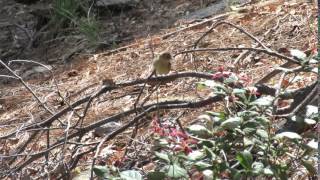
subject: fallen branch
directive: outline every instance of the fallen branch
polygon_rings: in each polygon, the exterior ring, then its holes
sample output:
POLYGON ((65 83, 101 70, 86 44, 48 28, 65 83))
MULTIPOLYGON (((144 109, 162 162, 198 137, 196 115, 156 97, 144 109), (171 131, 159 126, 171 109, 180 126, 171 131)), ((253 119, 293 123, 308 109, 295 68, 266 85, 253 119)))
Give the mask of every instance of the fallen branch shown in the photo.
POLYGON ((278 57, 278 58, 286 60, 295 64, 301 65, 300 64, 300 62, 292 58, 286 56, 274 51, 265 49, 257 48, 244 47, 242 48, 227 47, 225 48, 202 48, 187 50, 179 52, 174 55, 175 56, 182 54, 184 54, 194 52, 198 52, 215 51, 225 51, 242 50, 246 50, 259 52, 267 54, 271 56, 278 57))
MULTIPOLYGON (((87 96, 71 104, 67 107, 61 110, 47 119, 42 121, 38 121, 37 123, 34 123, 27 125, 20 130, 22 131, 38 128, 41 127, 45 127, 50 124, 52 124, 55 120, 59 118, 76 107, 88 101, 93 98, 99 97, 100 95, 113 90, 121 88, 135 85, 139 84, 155 82, 168 81, 172 81, 179 78, 183 78, 190 77, 208 79, 212 79, 212 75, 208 73, 188 72, 181 72, 183 73, 171 74, 164 76, 162 76, 152 77, 148 79, 138 79, 133 81, 129 81, 115 84, 114 86, 104 86, 99 89, 94 95, 87 96)), ((15 135, 15 131, 6 135, 0 137, 0 139, 5 139, 15 135)))
POLYGON ((265 49, 268 50, 270 49, 265 45, 257 38, 255 37, 250 33, 243 28, 234 24, 230 22, 224 21, 220 21, 215 24, 213 24, 211 28, 206 32, 195 42, 193 47, 196 48, 199 42, 206 36, 214 30, 212 29, 214 29, 223 24, 226 24, 233 27, 237 29, 241 32, 243 33, 256 42, 265 49))
MULTIPOLYGON (((131 121, 114 132, 107 136, 106 141, 112 139, 120 133, 124 131, 138 120, 140 116, 144 115, 148 112, 152 112, 161 109, 170 109, 193 108, 198 108, 206 106, 215 102, 223 101, 224 97, 222 96, 214 96, 206 99, 194 102, 176 100, 174 101, 167 101, 156 104, 147 105, 143 107, 137 109, 144 112, 141 114, 136 117, 131 121), (142 109, 146 109, 145 111, 142 109)), ((63 145, 66 139, 71 139, 93 130, 93 129, 109 122, 116 121, 120 119, 136 112, 133 108, 130 110, 126 111, 110 117, 103 119, 91 124, 86 126, 77 132, 70 134, 66 137, 61 138, 56 141, 51 147, 57 147, 63 145)), ((42 152, 35 155, 29 158, 23 162, 19 165, 17 165, 15 169, 10 172, 13 173, 19 171, 23 168, 28 165, 32 162, 40 158, 44 155, 46 151, 42 151, 42 152)))

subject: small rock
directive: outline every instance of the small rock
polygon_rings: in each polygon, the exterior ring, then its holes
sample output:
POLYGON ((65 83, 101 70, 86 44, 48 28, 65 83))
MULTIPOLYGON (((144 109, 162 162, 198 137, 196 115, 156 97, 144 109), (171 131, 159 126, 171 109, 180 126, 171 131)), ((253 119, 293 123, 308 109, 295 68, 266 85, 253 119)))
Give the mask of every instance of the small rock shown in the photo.
POLYGON ((202 19, 211 16, 223 13, 228 11, 228 2, 224 0, 220 0, 212 4, 207 7, 200 9, 189 14, 184 17, 183 19, 189 20, 202 19))
POLYGON ((95 135, 93 136, 100 137, 104 137, 104 136, 109 134, 116 130, 117 129, 121 126, 121 124, 116 122, 112 122, 108 123, 100 127, 95 128, 93 134, 95 135))
POLYGON ((52 66, 46 65, 47 68, 46 68, 42 66, 35 66, 30 69, 25 71, 21 76, 23 79, 33 78, 32 77, 37 74, 37 75, 41 75, 39 74, 46 76, 44 77, 48 77, 51 76, 50 71, 51 69, 52 71, 52 66))

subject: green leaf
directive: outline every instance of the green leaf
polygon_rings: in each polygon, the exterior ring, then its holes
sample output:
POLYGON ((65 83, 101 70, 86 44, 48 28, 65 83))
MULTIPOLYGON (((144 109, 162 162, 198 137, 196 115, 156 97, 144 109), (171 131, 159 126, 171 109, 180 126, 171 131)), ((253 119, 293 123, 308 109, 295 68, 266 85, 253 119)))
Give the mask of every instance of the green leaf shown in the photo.
POLYGON ((250 103, 251 105, 264 106, 268 106, 272 105, 272 103, 274 99, 274 97, 270 96, 264 96, 260 98, 259 98, 251 103, 250 103))
MULTIPOLYGON (((234 131, 242 135, 245 135, 245 133, 242 129, 238 128, 235 128, 234 131)), ((233 134, 234 135, 238 136, 239 135, 233 134)), ((231 135, 231 134, 230 133, 230 135, 231 135)))
POLYGON ((170 165, 168 166, 168 170, 167 174, 169 177, 176 178, 187 177, 187 171, 183 168, 179 166, 179 165, 175 163, 176 164, 170 165))
POLYGON ((259 113, 255 111, 240 111, 242 112, 238 112, 238 116, 245 117, 250 117, 248 118, 252 117, 255 117, 259 115, 259 113))
MULTIPOLYGON (((262 145, 258 145, 259 148, 264 151, 267 149, 267 145, 265 144, 263 144, 259 143, 262 145)), ((260 151, 259 150, 259 152, 260 152, 260 151)))
POLYGON ((212 167, 212 165, 208 163, 201 161, 199 161, 194 164, 194 165, 197 169, 197 170, 201 171, 212 167))
POLYGON ((318 141, 317 143, 314 139, 312 140, 311 141, 307 143, 307 146, 315 150, 319 149, 318 148, 318 141))
POLYGON ((274 173, 274 175, 275 175, 279 178, 277 179, 286 180, 288 179, 288 172, 287 174, 290 165, 285 163, 286 162, 283 162, 279 164, 271 164, 271 168, 274 173))
MULTIPOLYGON (((259 151, 255 154, 262 156, 264 156, 265 152, 264 154, 264 151, 259 151)), ((266 148, 262 148, 260 149, 264 149, 266 148)))
POLYGON ((244 137, 243 140, 244 146, 246 147, 250 145, 253 145, 254 143, 252 140, 246 137, 244 137))
POLYGON ((242 99, 239 100, 236 100, 235 103, 237 106, 242 107, 247 107, 248 102, 247 101, 245 96, 241 97, 244 99, 240 100, 242 99))
POLYGON ((202 159, 207 155, 201 150, 194 150, 196 151, 192 151, 192 152, 188 154, 188 159, 192 161, 194 161, 202 159))
POLYGON ((224 80, 224 83, 227 84, 234 83, 238 81, 239 80, 237 76, 233 74, 231 74, 228 78, 224 80))
POLYGON ((317 170, 314 165, 316 165, 311 162, 313 161, 303 160, 302 159, 302 164, 308 171, 312 176, 317 174, 317 170))
POLYGON ((259 135, 262 139, 267 140, 269 136, 268 137, 268 132, 266 132, 266 131, 262 129, 258 129, 256 132, 258 136, 259 135))
POLYGON ((250 134, 256 131, 256 129, 255 128, 251 128, 247 127, 248 128, 244 128, 243 131, 245 134, 250 134))
POLYGON ((203 83, 197 83, 196 87, 198 91, 199 90, 202 90, 206 88, 206 85, 203 83))
POLYGON ((222 119, 218 117, 213 117, 214 127, 219 126, 220 126, 222 121, 226 119, 222 119))
POLYGON ((319 107, 312 105, 307 105, 306 108, 306 116, 309 117, 313 115, 318 115, 318 111, 319 113, 318 108, 319 107))
POLYGON ((206 80, 206 82, 205 80, 203 84, 206 86, 211 87, 219 87, 223 85, 220 83, 215 82, 217 81, 210 80, 206 80))
POLYGON ((258 174, 262 173, 264 168, 264 167, 263 163, 259 162, 255 162, 252 164, 253 172, 253 173, 258 174))
POLYGON ((226 94, 226 92, 217 90, 215 88, 214 93, 214 95, 217 96, 225 96, 226 94))
POLYGON ((112 150, 111 146, 112 145, 108 146, 102 149, 100 154, 104 157, 105 157, 105 158, 110 156, 111 155, 116 151, 114 150, 112 150))
POLYGON ((263 174, 267 175, 272 176, 274 175, 273 171, 269 168, 264 168, 263 170, 263 174))
MULTIPOLYGON (((309 60, 309 64, 318 64, 318 60, 314 58, 312 58, 309 60)), ((317 70, 316 73, 318 72, 317 70)))
POLYGON ((159 143, 157 145, 160 147, 165 147, 170 144, 168 143, 167 139, 161 138, 157 141, 159 143))
POLYGON ((316 121, 312 119, 307 118, 303 120, 305 121, 304 122, 309 125, 313 125, 316 124, 316 121))
POLYGON ((102 177, 102 178, 109 174, 109 169, 105 166, 95 166, 93 167, 93 171, 98 177, 102 177))
POLYGON ((224 91, 228 90, 227 89, 222 83, 211 80, 206 80, 204 83, 204 85, 209 86, 207 87, 215 88, 219 90, 220 89, 224 91))
POLYGON ((200 115, 196 118, 200 120, 198 121, 205 122, 209 122, 207 121, 212 122, 212 116, 211 116, 207 114, 204 114, 200 115))
POLYGON ((213 147, 214 145, 215 147, 216 142, 214 141, 207 140, 203 140, 199 142, 199 145, 208 147, 209 148, 213 147))
POLYGON ((261 125, 266 126, 270 123, 270 120, 267 118, 263 116, 259 116, 255 118, 257 122, 259 122, 261 125))
POLYGON ((140 173, 140 172, 133 170, 128 170, 120 172, 120 177, 124 179, 125 180, 142 180, 143 178, 141 174, 140 173))
POLYGON ((250 152, 246 150, 245 150, 242 152, 237 154, 236 158, 239 162, 246 170, 250 170, 251 169, 252 161, 253 163, 253 158, 250 152))
POLYGON ((153 172, 149 172, 147 175, 147 179, 150 180, 164 180, 166 176, 164 172, 155 171, 153 172))
POLYGON ((202 172, 203 176, 203 179, 208 180, 213 180, 214 179, 213 175, 213 171, 208 169, 207 169, 202 172))
POLYGON ((295 49, 290 49, 289 52, 290 50, 290 55, 300 60, 305 60, 307 57, 307 55, 303 52, 299 50, 295 49))
POLYGON ((232 178, 230 179, 235 180, 241 180, 241 172, 243 171, 235 169, 233 169, 235 168, 231 169, 231 176, 232 178))
POLYGON ((234 94, 245 94, 246 92, 246 90, 244 89, 234 88, 232 92, 234 94))
POLYGON ((293 132, 283 132, 278 134, 274 137, 277 139, 281 139, 285 138, 292 139, 299 139, 303 138, 298 134, 293 132))
POLYGON ((205 146, 203 148, 208 156, 211 160, 216 160, 217 156, 211 149, 205 146))
POLYGON ((210 131, 205 127, 204 126, 195 124, 196 125, 192 125, 188 127, 188 130, 193 134, 199 137, 203 138, 210 137, 211 135, 210 131))
POLYGON ((162 149, 163 148, 164 148, 168 147, 169 143, 168 142, 165 138, 155 137, 154 140, 155 138, 153 145, 153 150, 158 151, 162 149))
POLYGON ((73 176, 72 180, 85 180, 90 179, 91 175, 91 170, 89 169, 82 171, 81 172, 79 168, 78 170, 73 171, 74 176, 73 176))
POLYGON ((238 127, 241 123, 242 119, 239 117, 233 117, 235 118, 230 118, 221 123, 221 127, 223 127, 225 129, 234 129, 238 127))
POLYGON ((163 160, 169 163, 170 163, 170 160, 168 154, 157 152, 155 152, 155 154, 158 158, 163 160))
POLYGON ((219 117, 219 118, 224 120, 226 116, 224 112, 220 112, 206 111, 206 113, 208 113, 210 115, 215 117, 219 117))
POLYGON ((226 120, 226 116, 224 112, 218 112, 206 111, 206 113, 210 115, 211 117, 212 115, 212 118, 214 126, 218 126, 222 123, 220 122, 226 120))
POLYGON ((245 121, 244 125, 245 127, 249 127, 257 129, 257 127, 260 127, 260 124, 256 119, 250 118, 250 120, 245 121))

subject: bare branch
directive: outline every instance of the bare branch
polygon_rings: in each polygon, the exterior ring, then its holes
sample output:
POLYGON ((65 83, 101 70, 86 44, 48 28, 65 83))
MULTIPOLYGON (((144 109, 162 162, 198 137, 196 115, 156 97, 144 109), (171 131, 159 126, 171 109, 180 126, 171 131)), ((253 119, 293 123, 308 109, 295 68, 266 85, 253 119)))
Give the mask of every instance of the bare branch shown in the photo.
POLYGON ((228 47, 224 48, 202 48, 187 50, 179 52, 173 56, 176 56, 180 54, 183 54, 193 52, 197 52, 214 51, 224 51, 241 50, 246 50, 259 52, 263 53, 286 60, 295 64, 299 64, 300 66, 300 62, 294 59, 281 54, 274 51, 268 50, 267 49, 255 48, 245 47, 241 48, 228 47))
POLYGON ((250 33, 245 30, 245 29, 230 22, 224 21, 220 21, 215 24, 213 24, 211 28, 205 33, 195 42, 194 47, 195 48, 196 48, 199 42, 206 36, 214 30, 212 29, 214 29, 223 24, 226 24, 233 27, 237 29, 241 32, 245 34, 250 38, 256 42, 266 50, 269 50, 269 48, 263 44, 260 40, 255 37, 250 33))

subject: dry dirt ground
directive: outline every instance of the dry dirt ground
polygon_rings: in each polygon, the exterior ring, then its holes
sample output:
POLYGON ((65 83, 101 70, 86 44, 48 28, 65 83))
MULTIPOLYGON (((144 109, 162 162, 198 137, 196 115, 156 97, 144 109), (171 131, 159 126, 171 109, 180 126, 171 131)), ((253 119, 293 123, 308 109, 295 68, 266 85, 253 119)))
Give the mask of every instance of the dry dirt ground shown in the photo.
MULTIPOLYGON (((143 19, 139 19, 121 32, 125 36, 136 31, 143 31, 135 37, 131 34, 132 40, 128 41, 123 48, 102 51, 98 53, 83 53, 73 58, 67 67, 58 63, 53 65, 54 80, 50 77, 28 80, 28 85, 36 94, 54 113, 66 106, 57 94, 58 90, 68 102, 73 102, 80 98, 94 93, 101 85, 103 80, 112 79, 115 83, 119 83, 147 77, 150 72, 150 66, 153 55, 166 50, 174 54, 191 48, 198 39, 217 21, 213 20, 198 26, 193 26, 205 20, 194 22, 187 22, 174 20, 166 17, 172 17, 168 11, 159 14, 163 21, 156 21, 156 16, 142 24, 143 19), (132 32, 127 32, 131 27, 135 27, 132 32), (151 27, 151 30, 144 31, 145 27, 151 27)), ((283 47, 297 49, 304 51, 316 48, 317 25, 316 20, 317 11, 316 5, 302 1, 267 1, 263 3, 251 4, 246 6, 240 11, 231 11, 218 19, 234 23, 243 28, 259 39, 271 49, 276 50, 283 47)), ((251 79, 252 84, 264 75, 272 70, 274 66, 283 63, 280 59, 260 53, 252 53, 237 63, 234 63, 242 51, 228 51, 224 52, 200 52, 192 54, 175 56, 173 62, 173 69, 171 73, 187 71, 214 72, 220 66, 240 74, 245 74, 251 79)), ((27 123, 38 122, 51 116, 43 110, 25 87, 18 83, 0 86, 0 114, 1 136, 27 123)), ((140 86, 116 90, 94 99, 83 124, 91 124, 103 118, 132 108, 137 96, 136 89, 140 86)), ((197 90, 196 85, 202 79, 192 78, 185 78, 169 82, 159 88, 159 101, 163 101, 176 99, 183 100, 197 100, 205 98, 211 93, 207 90, 197 90)), ((215 48, 224 47, 255 47, 256 43, 238 30, 227 25, 221 25, 200 42, 199 47, 215 48)), ((184 125, 190 123, 199 115, 206 110, 214 110, 217 106, 213 104, 204 108, 194 110, 190 109, 180 118, 184 125)), ((315 76, 301 74, 301 79, 296 81, 293 86, 300 87, 316 80, 315 76)), ((111 142, 124 145, 131 133, 125 133, 111 142)), ((175 118, 182 110, 172 110, 164 112, 166 117, 175 118)), ((173 1, 177 4, 170 4, 177 9, 194 1, 173 1)), ((52 131, 52 136, 62 136, 63 131, 52 131)), ((81 113, 85 106, 78 106, 76 111, 81 113)), ((153 95, 148 103, 155 102, 157 96, 153 95)), ((122 123, 128 121, 127 117, 118 121, 122 123)), ((149 94, 148 89, 143 93, 144 98, 149 94)), ((274 85, 277 79, 273 79, 269 84, 274 85)), ((148 131, 145 127, 140 133, 144 133, 148 131)), ((71 118, 71 122, 78 118, 71 118)), ((39 149, 44 146, 39 145, 39 149)))

